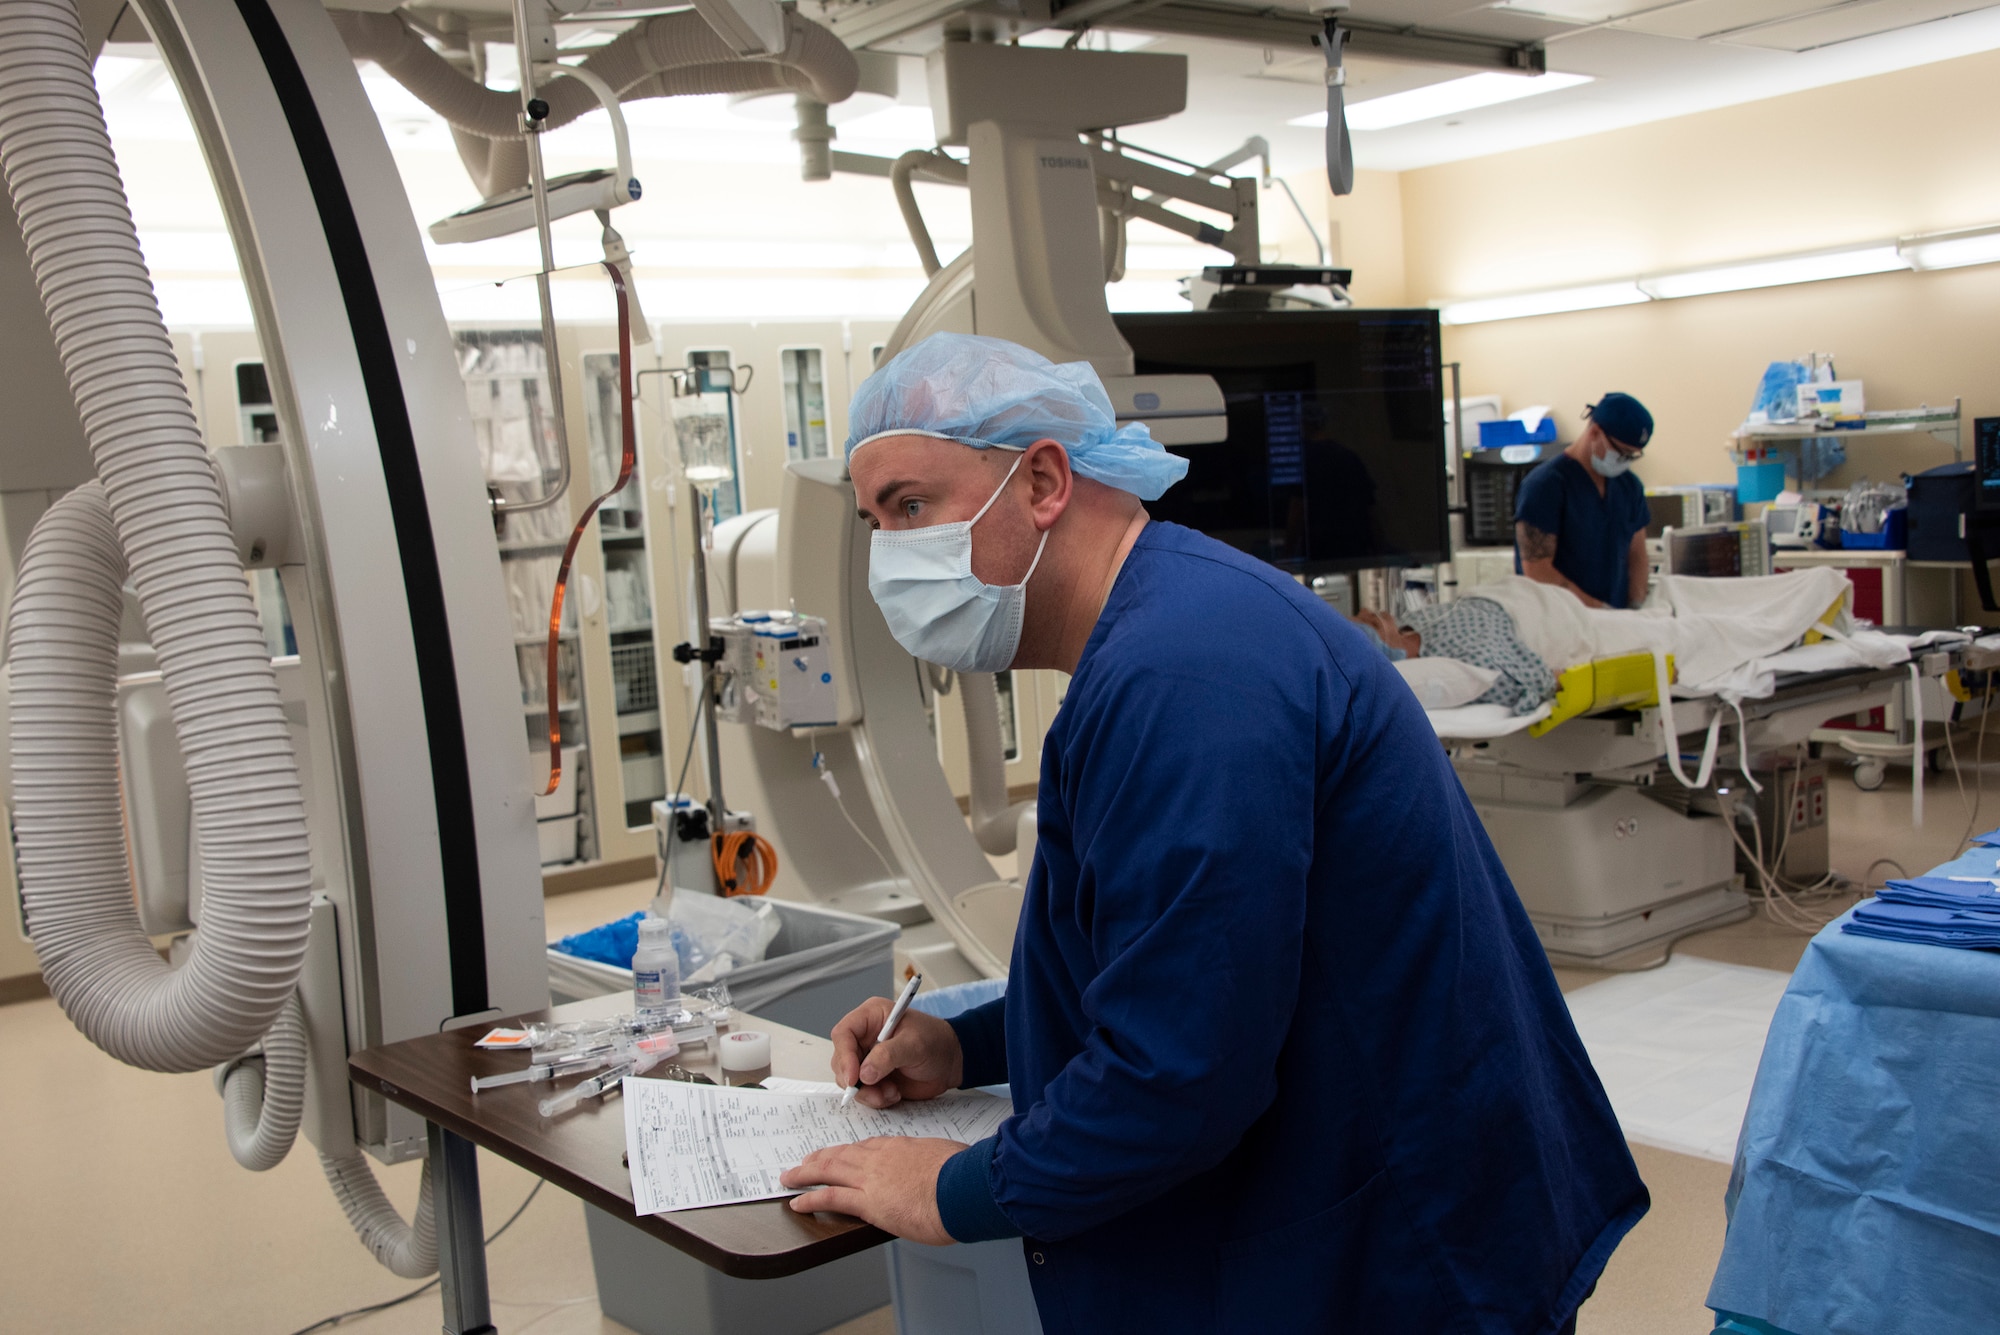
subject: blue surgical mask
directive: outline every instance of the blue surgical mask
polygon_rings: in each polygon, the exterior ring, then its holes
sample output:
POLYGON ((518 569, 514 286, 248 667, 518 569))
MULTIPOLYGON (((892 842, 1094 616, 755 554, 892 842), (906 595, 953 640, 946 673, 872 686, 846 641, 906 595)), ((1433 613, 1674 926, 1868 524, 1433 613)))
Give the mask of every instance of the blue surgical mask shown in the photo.
POLYGON ((1607 479, 1621 476, 1630 470, 1636 460, 1623 452, 1608 446, 1604 454, 1592 456, 1591 465, 1596 473, 1607 479))
POLYGON ((1404 661, 1408 655, 1404 649, 1388 645, 1373 627, 1363 622, 1355 621, 1353 623, 1389 661, 1404 661))
POLYGON ((1012 666, 1022 631, 1026 588, 1047 542, 1046 530, 1027 574, 1018 584, 993 587, 971 573, 972 528, 995 503, 1020 465, 1019 457, 993 495, 971 520, 902 531, 876 530, 871 539, 869 587, 898 643, 915 657, 961 672, 999 672, 1012 666))

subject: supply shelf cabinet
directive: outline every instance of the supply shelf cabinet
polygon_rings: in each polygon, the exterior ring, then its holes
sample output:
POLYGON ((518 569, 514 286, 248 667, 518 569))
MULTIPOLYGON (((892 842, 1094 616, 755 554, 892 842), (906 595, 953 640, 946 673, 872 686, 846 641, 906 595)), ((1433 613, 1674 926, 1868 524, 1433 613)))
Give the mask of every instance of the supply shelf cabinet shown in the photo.
MULTIPOLYGON (((636 464, 632 481, 602 506, 574 556, 560 637, 560 698, 565 774, 558 792, 536 802, 550 887, 567 878, 639 879, 650 872, 653 847, 649 805, 671 788, 689 740, 694 677, 671 657, 673 646, 690 638, 685 598, 694 500, 681 475, 666 371, 700 362, 742 367, 732 411, 738 440, 737 494, 744 509, 776 506, 788 457, 818 457, 844 436, 850 391, 872 368, 869 350, 887 336, 889 323, 664 321, 654 328, 655 340, 634 350, 636 464)), ((549 596, 564 544, 582 508, 616 481, 622 451, 616 326, 606 321, 562 323, 556 334, 572 479, 567 495, 552 508, 511 518, 500 541, 515 627, 534 792, 547 780, 545 658, 549 596)), ((458 323, 454 328, 488 482, 506 499, 540 495, 560 474, 541 333, 532 321, 458 323)), ((705 797, 705 779, 698 756, 684 787, 705 797)))
MULTIPOLYGON (((584 739, 591 706, 583 672, 581 635, 572 599, 557 635, 557 699, 550 701, 547 682, 548 612, 561 555, 573 518, 573 492, 550 507, 510 513, 497 535, 509 608, 529 754, 526 781, 536 796, 540 859, 545 868, 589 860, 597 856, 596 788, 584 739), (560 785, 553 794, 540 795, 549 771, 548 735, 551 708, 556 711, 565 745, 560 785)), ((525 502, 546 494, 562 477, 546 350, 539 328, 457 328, 454 339, 476 441, 489 487, 502 501, 525 502)))
MULTIPOLYGON (((1807 422, 1741 426, 1725 447, 1731 459, 1738 466, 1760 462, 1783 461, 1788 475, 1807 499, 1822 501, 1839 499, 1845 489, 1815 487, 1823 475, 1805 476, 1806 444, 1811 441, 1824 440, 1861 444, 1916 440, 1926 437, 1950 447, 1953 462, 1963 459, 1962 401, 1955 398, 1949 406, 1934 406, 1863 413, 1859 424, 1845 427, 1807 422)), ((1850 451, 1850 461, 1862 471, 1869 471, 1866 463, 1850 451)), ((1882 469, 1878 465, 1873 473, 1880 479, 1882 469)), ((1893 467, 1891 473, 1906 471, 1893 467)))

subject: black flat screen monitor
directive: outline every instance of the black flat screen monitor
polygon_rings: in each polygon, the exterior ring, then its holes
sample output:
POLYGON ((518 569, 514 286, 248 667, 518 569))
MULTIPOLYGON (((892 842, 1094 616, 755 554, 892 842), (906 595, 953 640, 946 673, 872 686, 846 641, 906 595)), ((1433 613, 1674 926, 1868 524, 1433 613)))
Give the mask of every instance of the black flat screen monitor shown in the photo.
POLYGON ((2000 416, 1974 419, 1976 508, 1988 512, 2000 511, 2000 416))
POLYGON ((1219 382, 1227 405, 1228 435, 1221 443, 1168 447, 1190 463, 1189 474, 1146 508, 1154 517, 1196 529, 1293 574, 1310 575, 1375 567, 1424 565, 1447 559, 1445 454, 1438 316, 1432 309, 1385 309, 1314 312, 1226 311, 1118 315, 1115 322, 1135 352, 1137 374, 1209 374, 1219 382))

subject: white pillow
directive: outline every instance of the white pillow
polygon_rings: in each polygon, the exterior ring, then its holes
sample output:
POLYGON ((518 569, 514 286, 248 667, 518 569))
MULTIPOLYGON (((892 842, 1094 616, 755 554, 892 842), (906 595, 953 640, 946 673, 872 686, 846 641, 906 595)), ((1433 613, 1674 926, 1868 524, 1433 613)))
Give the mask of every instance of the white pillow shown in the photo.
POLYGON ((1410 658, 1392 663, 1426 710, 1452 709, 1472 703, 1493 686, 1500 674, 1459 660, 1435 656, 1410 658))

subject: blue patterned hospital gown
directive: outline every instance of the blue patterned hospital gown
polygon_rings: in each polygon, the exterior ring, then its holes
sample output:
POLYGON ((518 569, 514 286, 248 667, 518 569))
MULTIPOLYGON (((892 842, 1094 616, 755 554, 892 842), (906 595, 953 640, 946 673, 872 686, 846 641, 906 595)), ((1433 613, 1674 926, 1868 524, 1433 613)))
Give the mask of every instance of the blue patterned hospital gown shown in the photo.
POLYGON ((1489 599, 1468 594, 1451 603, 1426 606, 1399 617, 1402 624, 1421 635, 1421 657, 1450 657, 1499 674, 1499 679, 1475 702, 1503 704, 1517 714, 1531 713, 1555 693, 1555 676, 1545 663, 1520 641, 1512 617, 1501 605, 1489 599))

